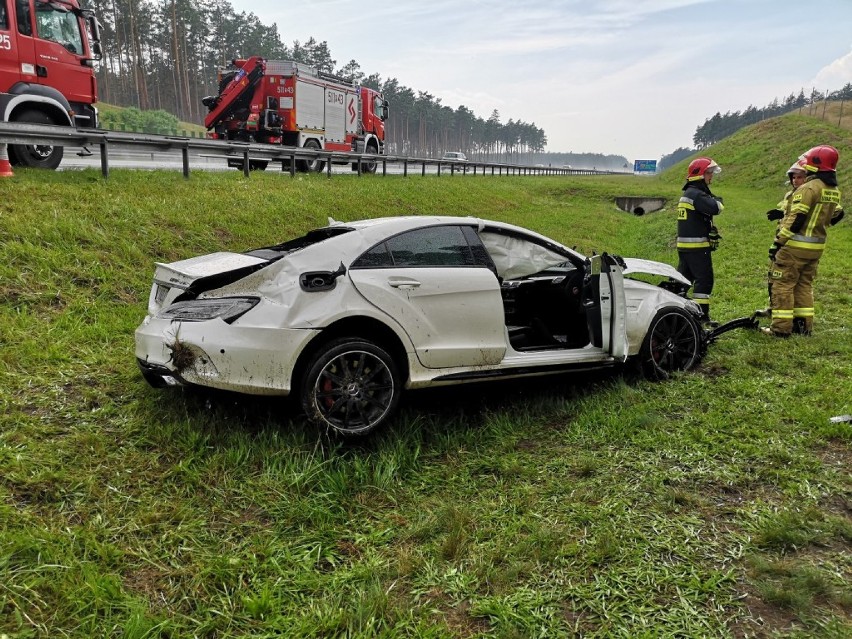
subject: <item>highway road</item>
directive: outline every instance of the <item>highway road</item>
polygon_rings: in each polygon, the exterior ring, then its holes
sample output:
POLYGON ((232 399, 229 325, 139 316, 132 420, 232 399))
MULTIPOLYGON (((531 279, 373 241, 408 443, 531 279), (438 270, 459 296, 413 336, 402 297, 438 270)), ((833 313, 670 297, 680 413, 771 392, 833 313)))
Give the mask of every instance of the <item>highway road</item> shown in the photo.
MULTIPOLYGON (((124 148, 110 147, 108 156, 110 169, 171 170, 182 171, 182 159, 179 151, 163 152, 153 152, 124 148)), ((90 168, 100 170, 101 166, 100 150, 98 146, 88 147, 89 154, 81 147, 70 147, 65 147, 65 152, 59 170, 77 170, 90 168)), ((190 150, 189 155, 190 171, 238 171, 228 166, 226 159, 221 156, 206 155, 190 150)), ((344 175, 353 173, 350 165, 332 165, 332 173, 344 175)), ((387 174, 402 174, 404 170, 402 164, 388 162, 387 174)), ((409 163, 408 170, 409 175, 422 175, 422 164, 409 163)), ((281 163, 271 162, 266 171, 281 171, 281 163)), ((437 175, 437 165, 427 165, 426 174, 437 175)), ((450 175, 450 167, 445 165, 441 169, 442 175, 450 175)), ((462 173, 462 169, 456 167, 455 173, 462 173)), ((481 167, 476 174, 482 175, 481 167)), ((473 170, 468 166, 468 173, 473 170)), ((380 164, 378 172, 382 170, 380 164)))

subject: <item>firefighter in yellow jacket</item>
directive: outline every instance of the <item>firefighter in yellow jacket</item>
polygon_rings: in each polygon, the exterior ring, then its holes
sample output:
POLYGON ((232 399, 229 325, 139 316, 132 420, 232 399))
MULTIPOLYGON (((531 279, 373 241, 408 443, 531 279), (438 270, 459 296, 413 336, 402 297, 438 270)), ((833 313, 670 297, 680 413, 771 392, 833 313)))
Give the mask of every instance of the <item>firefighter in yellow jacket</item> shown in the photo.
POLYGON ((804 183, 789 197, 784 215, 779 224, 774 243, 769 251, 772 318, 771 326, 763 331, 779 337, 787 337, 794 332, 809 335, 812 331, 814 312, 812 283, 817 273, 817 267, 825 245, 828 226, 838 223, 843 214, 840 205, 840 192, 837 186, 836 170, 839 154, 833 146, 821 145, 809 150, 799 158, 807 176, 804 183))
MULTIPOLYGON (((787 171, 788 181, 791 188, 787 191, 781 201, 777 204, 775 208, 767 211, 766 216, 769 221, 777 221, 776 232, 780 230, 781 220, 784 218, 788 203, 793 194, 805 181, 807 177, 807 173, 802 160, 797 160, 787 171)), ((769 264, 769 269, 768 292, 770 304, 770 308, 765 311, 759 311, 760 316, 771 317, 772 281, 771 277, 774 261, 770 257, 769 264)))

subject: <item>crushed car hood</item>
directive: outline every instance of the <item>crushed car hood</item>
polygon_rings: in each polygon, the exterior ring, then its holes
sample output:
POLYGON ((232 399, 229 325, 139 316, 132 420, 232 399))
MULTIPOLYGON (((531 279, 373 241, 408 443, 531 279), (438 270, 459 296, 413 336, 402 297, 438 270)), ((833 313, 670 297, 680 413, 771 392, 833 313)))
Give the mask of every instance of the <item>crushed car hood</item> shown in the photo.
POLYGON ((155 282, 171 287, 187 289, 194 283, 210 278, 214 278, 219 281, 232 281, 240 278, 270 262, 268 260, 249 255, 229 252, 219 252, 167 264, 163 263, 156 263, 155 282))
POLYGON ((636 258, 623 258, 626 266, 623 272, 626 276, 632 273, 639 273, 655 275, 667 277, 687 285, 691 284, 690 280, 685 277, 669 264, 648 260, 636 258))

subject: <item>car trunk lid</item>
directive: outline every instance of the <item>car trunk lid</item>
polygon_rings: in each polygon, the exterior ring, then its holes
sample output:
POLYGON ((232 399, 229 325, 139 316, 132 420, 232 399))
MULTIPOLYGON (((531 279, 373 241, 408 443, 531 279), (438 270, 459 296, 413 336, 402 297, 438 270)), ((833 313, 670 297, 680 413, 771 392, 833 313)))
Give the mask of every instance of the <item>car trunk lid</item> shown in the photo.
POLYGON ((239 278, 261 266, 267 264, 269 260, 245 254, 226 252, 219 252, 171 263, 156 263, 154 281, 159 284, 186 290, 196 282, 212 277, 216 277, 234 280, 239 278))
POLYGON ((194 297, 202 292, 223 286, 242 278, 274 261, 251 255, 227 252, 215 253, 170 263, 156 263, 154 282, 149 301, 149 314, 154 315, 162 308, 172 303, 179 297, 194 297))

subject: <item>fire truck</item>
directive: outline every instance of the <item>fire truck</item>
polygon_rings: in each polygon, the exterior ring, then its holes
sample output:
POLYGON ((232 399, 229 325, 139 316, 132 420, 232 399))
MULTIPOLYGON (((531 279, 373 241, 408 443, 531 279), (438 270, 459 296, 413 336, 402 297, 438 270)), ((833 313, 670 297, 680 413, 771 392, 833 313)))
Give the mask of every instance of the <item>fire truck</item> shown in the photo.
MULTIPOLYGON (((0 0, 0 121, 96 128, 98 126, 97 89, 93 66, 101 56, 100 31, 98 22, 93 11, 80 8, 78 0, 0 0)), ((54 169, 60 164, 63 154, 62 146, 36 145, 10 145, 8 150, 10 163, 24 166, 54 169)))
MULTIPOLYGON (((204 122, 211 138, 283 145, 308 149, 361 153, 380 155, 385 153, 384 121, 388 118, 388 104, 378 92, 341 77, 322 72, 311 66, 293 61, 274 61, 255 56, 247 59, 237 59, 219 72, 219 95, 205 97, 202 102, 209 110, 204 122)), ((322 171, 326 163, 321 160, 298 160, 295 167, 302 172, 322 171)), ((376 160, 366 160, 360 163, 363 172, 376 172, 376 160)), ((249 160, 250 169, 266 169, 268 160, 249 160)), ((228 165, 243 168, 243 159, 231 158, 228 165)), ((358 170, 358 163, 352 163, 353 170, 358 170)), ((349 164, 348 160, 334 163, 349 164)))

